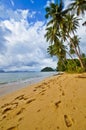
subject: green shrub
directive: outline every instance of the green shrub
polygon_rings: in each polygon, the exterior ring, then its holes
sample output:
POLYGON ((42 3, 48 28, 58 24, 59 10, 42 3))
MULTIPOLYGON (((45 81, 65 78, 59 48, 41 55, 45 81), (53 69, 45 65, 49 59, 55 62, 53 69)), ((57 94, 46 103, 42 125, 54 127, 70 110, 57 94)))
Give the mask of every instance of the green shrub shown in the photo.
POLYGON ((69 72, 75 72, 77 67, 76 62, 75 62, 72 60, 67 60, 66 71, 69 72))
POLYGON ((78 59, 66 59, 68 60, 64 61, 64 65, 63 62, 59 61, 58 62, 58 63, 57 66, 58 64, 57 69, 59 71, 64 71, 72 73, 75 72, 73 73, 77 72, 75 73, 81 73, 86 71, 86 63, 86 58, 83 58, 84 67, 85 67, 84 69, 81 68, 80 63, 78 59))
POLYGON ((81 73, 85 72, 85 69, 80 67, 77 67, 76 72, 81 73))

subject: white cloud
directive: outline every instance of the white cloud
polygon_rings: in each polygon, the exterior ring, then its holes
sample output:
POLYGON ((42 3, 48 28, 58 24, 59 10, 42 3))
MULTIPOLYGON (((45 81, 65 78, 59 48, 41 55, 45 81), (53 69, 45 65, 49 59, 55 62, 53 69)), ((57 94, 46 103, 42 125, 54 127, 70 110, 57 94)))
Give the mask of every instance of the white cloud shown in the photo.
MULTIPOLYGON (((25 11, 21 11, 21 20, 18 20, 18 22, 15 18, 13 19, 1 21, 0 24, 1 28, 3 28, 2 33, 4 33, 6 32, 6 30, 9 30, 9 36, 7 32, 6 35, 2 37, 6 40, 5 45, 6 43, 6 49, 4 53, 5 54, 0 54, 0 68, 4 68, 6 71, 9 70, 21 70, 19 69, 26 70, 39 70, 44 67, 46 66, 50 66, 55 68, 56 66, 56 61, 51 58, 50 59, 48 53, 47 55, 47 50, 48 44, 44 38, 45 30, 45 26, 44 22, 40 21, 38 21, 33 24, 29 23, 27 20, 27 10, 25 11), (4 32, 3 31, 4 29, 4 32)), ((20 15, 20 12, 16 12, 19 13, 20 15)))
POLYGON ((65 0, 64 3, 64 8, 67 8, 72 1, 73 0, 65 0))
POLYGON ((80 21, 80 26, 77 31, 78 34, 81 39, 80 40, 80 45, 82 52, 84 52, 86 55, 86 26, 82 26, 83 22, 86 21, 86 12, 85 14, 82 18, 82 16, 79 17, 83 19, 81 20, 80 21))
POLYGON ((11 9, 6 9, 6 7, 1 4, 0 7, 0 18, 3 19, 14 19, 16 21, 21 21, 22 19, 33 18, 35 16, 36 12, 35 11, 31 11, 28 9, 24 10, 20 9, 15 10, 15 11, 11 9))
MULTIPOLYGON (((39 70, 44 67, 49 66, 53 67, 55 68, 57 64, 57 61, 56 61, 47 54, 47 50, 48 44, 44 38, 45 30, 46 25, 45 25, 43 21, 38 21, 34 23, 28 22, 31 18, 35 16, 36 12, 32 12, 31 14, 30 10, 22 10, 18 9, 14 11, 10 9, 10 10, 3 11, 5 10, 4 6, 1 6, 0 4, 0 17, 5 20, 1 20, 0 25, 0 68, 2 68, 6 70, 6 71, 9 70, 39 70), (27 20, 28 17, 28 21, 27 20)), ((84 50, 82 51, 86 51, 85 42, 86 31, 85 27, 81 27, 78 31, 78 35, 82 37, 81 42, 81 48, 84 50)), ((47 1, 47 5, 49 2, 50 1, 47 1)), ((64 5, 67 6, 67 4, 64 5)), ((52 2, 54 2, 53 0, 52 2)), ((67 3, 67 0, 66 1, 67 3)), ((86 19, 86 16, 85 17, 86 19)))
POLYGON ((33 5, 34 1, 35 0, 30 0, 33 5))
POLYGON ((55 3, 55 0, 47 0, 46 5, 43 7, 46 7, 50 5, 50 3, 55 3))
POLYGON ((13 7, 15 5, 13 0, 10 0, 10 1, 13 7))

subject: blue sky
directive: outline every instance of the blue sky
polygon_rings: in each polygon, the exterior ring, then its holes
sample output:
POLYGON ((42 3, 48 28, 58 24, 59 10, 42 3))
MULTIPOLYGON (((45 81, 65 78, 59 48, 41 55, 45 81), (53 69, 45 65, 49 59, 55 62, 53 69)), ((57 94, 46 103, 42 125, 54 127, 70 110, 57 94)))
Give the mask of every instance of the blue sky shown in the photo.
MULTIPOLYGON (((57 59, 55 58, 51 58, 47 52, 47 48, 49 44, 48 44, 44 38, 45 31, 46 25, 45 12, 45 8, 50 2, 54 2, 54 0, 0 0, 0 69, 4 69, 6 71, 11 71, 18 70, 39 71, 44 67, 49 66, 55 68, 57 64, 57 59)), ((81 47, 84 52, 86 51, 85 40, 85 36, 86 30, 84 27, 77 31, 82 38, 81 42, 82 46, 81 47)), ((72 1, 70 0, 65 0, 64 3, 65 7, 72 1)), ((86 14, 85 17, 86 19, 86 14)))

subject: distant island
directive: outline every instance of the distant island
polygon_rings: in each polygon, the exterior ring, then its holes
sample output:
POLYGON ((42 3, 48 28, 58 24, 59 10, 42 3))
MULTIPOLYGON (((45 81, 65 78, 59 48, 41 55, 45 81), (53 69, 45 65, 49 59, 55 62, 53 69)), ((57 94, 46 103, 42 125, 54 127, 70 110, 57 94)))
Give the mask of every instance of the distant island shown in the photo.
POLYGON ((0 73, 16 73, 29 72, 36 72, 34 71, 21 71, 23 70, 19 71, 21 70, 17 71, 18 70, 14 71, 8 71, 0 70, 0 73))
POLYGON ((55 71, 53 68, 49 67, 46 67, 42 69, 41 72, 44 72, 55 71))

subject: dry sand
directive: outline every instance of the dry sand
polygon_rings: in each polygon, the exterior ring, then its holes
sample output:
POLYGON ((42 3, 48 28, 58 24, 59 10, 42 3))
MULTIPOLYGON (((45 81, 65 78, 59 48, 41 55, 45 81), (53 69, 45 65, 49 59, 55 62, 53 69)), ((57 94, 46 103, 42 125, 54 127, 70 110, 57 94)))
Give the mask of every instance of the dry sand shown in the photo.
POLYGON ((65 74, 57 76, 54 76, 43 81, 33 86, 24 88, 13 93, 0 98, 0 130, 86 130, 86 73, 82 74, 65 74))

